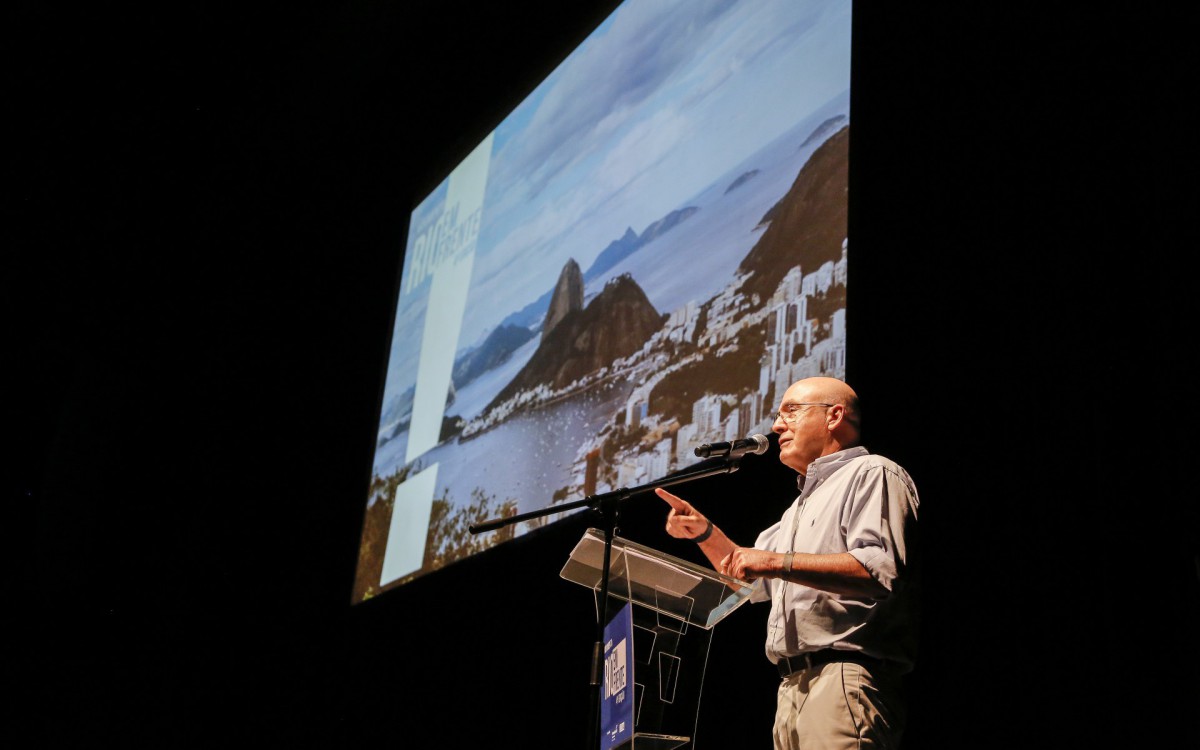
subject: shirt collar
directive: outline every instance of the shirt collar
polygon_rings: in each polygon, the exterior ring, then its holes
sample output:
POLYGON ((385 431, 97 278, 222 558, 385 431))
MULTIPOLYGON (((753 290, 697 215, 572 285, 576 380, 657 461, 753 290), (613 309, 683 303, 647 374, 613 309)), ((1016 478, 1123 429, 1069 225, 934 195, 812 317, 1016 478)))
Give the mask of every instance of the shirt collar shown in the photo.
POLYGON ((834 453, 819 457, 809 464, 807 475, 801 474, 797 476, 797 486, 802 492, 805 486, 807 478, 813 478, 817 484, 837 471, 850 461, 861 456, 870 454, 864 446, 854 446, 834 453))

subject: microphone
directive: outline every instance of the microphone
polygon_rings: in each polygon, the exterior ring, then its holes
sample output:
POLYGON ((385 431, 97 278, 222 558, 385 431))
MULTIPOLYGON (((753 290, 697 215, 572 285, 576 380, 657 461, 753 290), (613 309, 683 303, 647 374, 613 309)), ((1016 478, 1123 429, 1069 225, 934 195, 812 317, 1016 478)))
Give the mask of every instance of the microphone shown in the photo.
POLYGON ((695 448, 694 452, 696 456, 704 458, 718 456, 739 457, 747 453, 760 455, 766 452, 769 447, 768 438, 761 434, 754 434, 747 438, 737 440, 730 442, 705 443, 695 448))

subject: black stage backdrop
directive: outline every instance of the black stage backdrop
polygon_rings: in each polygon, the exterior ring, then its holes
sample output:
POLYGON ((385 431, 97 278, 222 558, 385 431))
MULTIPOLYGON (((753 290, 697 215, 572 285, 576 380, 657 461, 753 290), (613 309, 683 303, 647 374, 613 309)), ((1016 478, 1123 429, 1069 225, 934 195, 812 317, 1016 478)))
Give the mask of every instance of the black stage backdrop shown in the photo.
MULTIPOLYGON (((41 741, 163 747, 235 742, 367 747, 414 743, 440 747, 582 747, 587 735, 587 675, 595 616, 590 594, 557 574, 589 520, 580 515, 352 608, 349 604, 396 278, 409 209, 615 6, 614 2, 479 4, 353 2, 228 8, 199 4, 157 13, 89 8, 19 11, 12 22, 10 208, 4 263, 9 457, 5 480, 8 536, 23 539, 8 618, 21 628, 9 641, 23 717, 41 741)), ((1171 347, 1189 347, 1164 280, 1182 247, 1170 186, 1181 170, 1179 98, 1195 56, 1171 40, 1179 19, 1136 11, 1046 11, 1024 16, 1000 3, 942 9, 855 7, 848 378, 868 403, 867 445, 907 465, 921 490, 927 572, 922 663, 912 678, 911 748, 1018 747, 1068 739, 1108 747, 1136 728, 1139 746, 1196 746, 1197 527, 1193 501, 1169 486, 1186 472, 1165 427, 1179 427, 1171 347)), ((768 746, 776 680, 762 653, 764 606, 741 608, 715 630, 696 744, 703 748, 768 746)), ((744 544, 791 500, 790 479, 771 454, 747 459, 739 473, 689 485, 694 500, 744 544)), ((625 508, 622 535, 685 557, 696 553, 662 533, 663 507, 648 499, 625 508)))

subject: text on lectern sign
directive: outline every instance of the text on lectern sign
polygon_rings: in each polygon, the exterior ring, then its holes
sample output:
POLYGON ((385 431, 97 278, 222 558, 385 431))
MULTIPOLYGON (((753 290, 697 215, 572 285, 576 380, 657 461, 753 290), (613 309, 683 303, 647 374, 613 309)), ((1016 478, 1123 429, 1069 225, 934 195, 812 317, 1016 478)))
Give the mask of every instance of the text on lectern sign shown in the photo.
POLYGON ((632 605, 627 602, 605 627, 601 720, 601 750, 611 750, 632 739, 634 716, 632 612, 632 605))

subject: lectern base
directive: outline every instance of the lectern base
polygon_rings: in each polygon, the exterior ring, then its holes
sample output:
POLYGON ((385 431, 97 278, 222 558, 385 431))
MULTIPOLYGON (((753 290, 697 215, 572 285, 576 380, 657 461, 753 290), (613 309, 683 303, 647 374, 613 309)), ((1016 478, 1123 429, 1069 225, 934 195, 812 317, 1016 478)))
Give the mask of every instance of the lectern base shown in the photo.
POLYGON ((690 737, 649 733, 641 733, 635 732, 632 741, 632 750, 672 750, 681 746, 690 741, 690 737))

